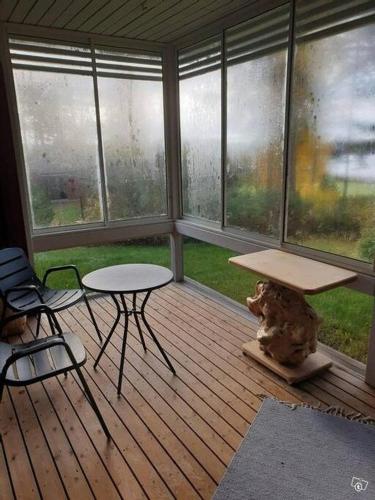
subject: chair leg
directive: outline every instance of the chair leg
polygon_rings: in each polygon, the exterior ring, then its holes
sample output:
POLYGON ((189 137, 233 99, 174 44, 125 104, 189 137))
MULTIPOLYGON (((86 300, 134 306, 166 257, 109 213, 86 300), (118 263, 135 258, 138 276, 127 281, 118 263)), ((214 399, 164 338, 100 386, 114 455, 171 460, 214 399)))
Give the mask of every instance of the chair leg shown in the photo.
POLYGON ((117 316, 113 325, 103 345, 97 358, 94 363, 94 368, 96 368, 98 364, 100 359, 104 352, 118 324, 120 319, 121 314, 118 310, 117 315, 117 316))
POLYGON ((40 330, 41 320, 41 313, 39 313, 37 317, 37 324, 35 337, 38 338, 40 330))
POLYGON ((75 369, 78 375, 83 387, 87 397, 100 423, 106 436, 107 436, 107 439, 111 439, 111 435, 99 409, 95 400, 83 375, 81 371, 80 367, 76 366, 75 369))
POLYGON ((95 318, 92 311, 91 307, 85 293, 84 298, 84 300, 93 324, 99 339, 100 343, 102 343, 102 336, 99 329, 95 318))

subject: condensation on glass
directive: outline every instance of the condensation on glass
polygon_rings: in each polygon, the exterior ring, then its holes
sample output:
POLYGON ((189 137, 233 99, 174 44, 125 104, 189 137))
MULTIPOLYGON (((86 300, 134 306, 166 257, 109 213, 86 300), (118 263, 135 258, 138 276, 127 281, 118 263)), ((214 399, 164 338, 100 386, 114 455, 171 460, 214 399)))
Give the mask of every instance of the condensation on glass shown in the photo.
POLYGON ((184 214, 219 222, 221 218, 221 74, 218 69, 210 72, 184 79, 180 81, 180 114, 181 148, 182 181, 183 191, 183 206, 184 214))
POLYGON ((163 90, 161 81, 154 81, 99 77, 98 82, 101 123, 107 191, 109 218, 113 220, 162 215, 167 213, 164 137, 163 102, 163 90))
POLYGON ((278 7, 226 31, 225 55, 227 64, 227 151, 225 175, 225 225, 242 229, 275 238, 280 236, 280 225, 284 147, 284 127, 285 119, 287 48, 289 33, 289 4, 278 7))
POLYGON ((100 186, 96 119, 93 84, 91 76, 47 72, 24 69, 14 69, 14 75, 27 178, 32 211, 33 227, 38 228, 96 222, 102 220, 102 209, 99 194, 100 186))
POLYGON ((286 50, 244 62, 240 64, 230 65, 227 69, 227 145, 225 201, 225 217, 226 225, 242 228, 273 237, 278 237, 280 229, 280 207, 281 203, 285 106, 286 70, 286 50))
POLYGON ((289 179, 287 237, 289 242, 362 260, 372 262, 375 255, 375 31, 373 24, 317 39, 297 43, 293 76, 291 144, 291 155, 289 179))

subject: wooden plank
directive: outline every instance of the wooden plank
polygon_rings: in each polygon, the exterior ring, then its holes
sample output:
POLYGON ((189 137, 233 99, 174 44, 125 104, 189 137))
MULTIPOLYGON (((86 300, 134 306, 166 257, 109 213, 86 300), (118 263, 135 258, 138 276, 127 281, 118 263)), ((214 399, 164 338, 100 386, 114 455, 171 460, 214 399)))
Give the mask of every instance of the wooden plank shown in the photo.
POLYGON ((49 447, 42 430, 43 423, 38 421, 32 405, 27 391, 23 388, 16 388, 11 390, 11 396, 15 410, 19 416, 20 428, 25 440, 29 456, 33 466, 38 482, 41 494, 45 498, 51 497, 57 500, 67 498, 61 479, 49 447))
MULTIPOLYGON (((178 425, 183 433, 189 433, 188 437, 191 444, 191 452, 195 447, 200 460, 207 456, 207 447, 217 456, 210 458, 209 469, 211 469, 211 475, 215 474, 218 467, 222 475, 221 464, 227 464, 239 443, 240 436, 236 434, 233 447, 229 446, 215 427, 222 422, 214 420, 209 426, 207 421, 199 415, 199 409, 192 408, 180 395, 180 383, 177 378, 172 387, 170 381, 170 375, 165 375, 166 382, 162 376, 166 371, 157 358, 154 363, 150 362, 149 357, 142 352, 137 350, 138 341, 135 337, 136 332, 135 325, 131 324, 129 339, 127 347, 133 351, 131 355, 127 374, 136 384, 137 389, 141 394, 149 393, 148 402, 153 402, 153 407, 170 427, 178 425), (152 381, 152 391, 145 385, 145 381, 152 381), (193 437, 189 434, 192 429, 194 433, 193 437), (200 437, 201 441, 196 441, 196 436, 200 437), (176 419, 175 412, 178 416, 176 419)), ((121 336, 116 335, 113 343, 119 354, 121 347, 121 336)), ((230 430, 227 425, 220 430, 228 433, 230 430)))
MULTIPOLYGON (((86 308, 81 304, 61 313, 61 325, 79 333, 88 354, 88 361, 82 370, 114 438, 109 446, 90 406, 81 391, 76 375, 50 380, 21 389, 11 389, 18 420, 6 391, 0 413, 5 455, 0 455, 0 498, 10 498, 13 480, 17 498, 40 498, 39 488, 44 497, 63 498, 64 490, 70 498, 117 497, 138 498, 210 498, 221 475, 255 415, 260 403, 260 392, 297 403, 305 401, 313 405, 334 406, 372 416, 375 411, 375 392, 361 377, 339 365, 333 367, 332 371, 292 387, 261 365, 242 355, 241 344, 254 334, 254 324, 244 316, 237 317, 236 312, 186 286, 174 284, 152 295, 147 308, 149 322, 176 368, 177 378, 171 375, 152 340, 146 335, 148 351, 144 353, 134 321, 130 322, 125 368, 124 397, 120 399, 115 395, 122 335, 120 325, 97 369, 93 370, 93 359, 99 353, 99 344, 86 308), (4 456, 9 464, 8 473, 4 456)), ((114 306, 107 297, 92 299, 94 313, 103 332, 107 332, 114 319, 114 306)), ((49 329, 45 318, 42 323, 42 335, 49 329)), ((22 340, 30 338, 28 331, 22 340)))
MULTIPOLYGON (((117 398, 116 393, 116 383, 118 375, 118 368, 105 353, 97 370, 88 371, 91 381, 96 384, 97 389, 94 389, 90 381, 90 387, 94 392, 94 398, 98 389, 103 397, 108 401, 118 418, 130 431, 135 441, 142 450, 145 456, 141 459, 134 453, 129 450, 128 459, 132 464, 134 471, 144 488, 152 496, 156 494, 156 498, 164 498, 166 494, 165 490, 159 497, 156 491, 160 484, 155 477, 147 467, 149 462, 164 481, 164 485, 178 498, 193 498, 198 496, 198 492, 182 472, 180 468, 180 462, 181 456, 177 448, 170 444, 174 437, 169 433, 163 434, 162 439, 160 433, 166 430, 160 419, 150 411, 145 399, 133 406, 132 393, 137 394, 135 390, 127 387, 127 380, 125 384, 126 390, 125 397, 117 398), (157 418, 156 427, 149 419, 157 418), (142 413, 138 412, 141 407, 142 413), (145 416, 144 412, 150 414, 145 416)), ((93 341, 91 337, 82 331, 82 339, 88 354, 91 358, 96 357, 99 351, 98 345, 93 341)), ((76 323, 75 319, 68 310, 60 314, 67 325, 76 323)), ((129 449, 129 443, 124 448, 129 449)), ((194 473, 194 466, 190 471, 194 473)), ((92 360, 88 362, 92 364, 92 360)))
MULTIPOLYGON (((215 418, 215 426, 219 425, 216 419, 218 415, 222 419, 241 435, 243 435, 247 429, 248 425, 247 421, 236 412, 205 383, 204 377, 195 377, 185 364, 183 355, 177 356, 173 353, 169 352, 172 356, 172 361, 177 367, 179 381, 184 383, 183 389, 187 391, 192 398, 191 402, 192 406, 197 398, 197 404, 202 412, 202 404, 208 407, 207 412, 213 411, 212 418, 215 418)), ((156 367, 160 362, 160 354, 154 344, 151 341, 148 345, 148 351, 154 354, 156 361, 148 358, 144 361, 156 367)), ((139 341, 132 342, 131 338, 129 342, 131 346, 139 352, 142 352, 142 347, 139 341)), ((106 318, 107 312, 105 308, 101 313, 101 318, 106 318)), ((104 331, 108 331, 109 326, 106 322, 104 325, 104 331)), ((164 373, 163 378, 169 381, 169 375, 164 373)), ((229 431, 223 431, 223 435, 229 431)))
POLYGON ((29 12, 24 20, 25 25, 26 24, 37 24, 38 22, 54 2, 54 0, 38 0, 33 6, 31 10, 29 12))
POLYGON ((277 283, 302 293, 309 294, 316 294, 336 287, 355 280, 357 276, 356 273, 334 266, 316 261, 278 250, 272 249, 229 258, 229 262, 237 266, 261 275, 277 283))
POLYGON ((25 0, 21 0, 13 11, 10 18, 10 22, 19 23, 23 23, 24 19, 36 2, 36 0, 31 0, 27 1, 25 0))
POLYGON ((9 469, 2 439, 2 437, 0 434, 0 498, 5 499, 15 499, 15 494, 9 473, 9 469))
MULTIPOLYGON (((171 407, 167 408, 164 401, 153 388, 153 384, 146 383, 142 388, 142 377, 136 374, 130 362, 126 360, 125 380, 123 386, 123 400, 130 404, 158 439, 171 453, 188 479, 194 477, 197 491, 207 494, 212 492, 215 483, 209 476, 217 476, 217 480, 221 477, 224 471, 223 464, 218 462, 214 455, 208 452, 203 442, 197 439, 194 433, 189 432, 187 428, 171 407), (207 473, 200 463, 203 459, 207 465, 207 473)), ((100 363, 106 374, 110 375, 111 387, 110 392, 113 396, 113 388, 118 375, 119 355, 112 343, 110 343, 100 363), (109 364, 105 363, 108 359, 109 364)))
MULTIPOLYGON (((29 457, 26 450, 23 438, 18 422, 16 414, 14 410, 7 390, 4 390, 0 414, 0 425, 4 451, 7 458, 11 479, 17 500, 32 500, 41 498, 29 457)), ((6 473, 6 469, 0 471, 0 479, 6 473)))

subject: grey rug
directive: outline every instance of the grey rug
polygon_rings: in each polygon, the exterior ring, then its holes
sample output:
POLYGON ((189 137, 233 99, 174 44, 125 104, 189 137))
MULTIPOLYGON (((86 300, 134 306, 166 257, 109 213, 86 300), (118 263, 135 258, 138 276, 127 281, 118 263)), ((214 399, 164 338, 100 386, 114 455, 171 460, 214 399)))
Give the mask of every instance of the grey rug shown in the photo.
POLYGON ((329 415, 315 409, 287 405, 271 399, 266 399, 215 493, 213 500, 375 500, 375 427, 336 416, 329 415))

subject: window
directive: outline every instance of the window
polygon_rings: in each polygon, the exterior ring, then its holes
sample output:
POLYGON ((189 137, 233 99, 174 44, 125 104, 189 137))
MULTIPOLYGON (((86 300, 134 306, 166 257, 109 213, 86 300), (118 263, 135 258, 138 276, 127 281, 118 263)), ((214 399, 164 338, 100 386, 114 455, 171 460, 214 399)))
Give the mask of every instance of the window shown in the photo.
POLYGON ((101 223, 113 220, 165 215, 167 211, 164 142, 163 96, 161 57, 157 55, 133 54, 96 48, 94 52, 89 48, 11 38, 10 44, 30 201, 34 229, 92 223, 101 223), (100 165, 99 138, 103 147, 104 166, 100 165), (95 95, 95 77, 98 83, 98 100, 95 95), (103 136, 97 136, 100 129, 103 136))
POLYGON ((328 23, 331 12, 320 9, 317 15, 315 3, 297 2, 297 41, 293 74, 291 144, 287 237, 290 242, 370 262, 375 258, 375 58, 375 24, 355 27, 351 25, 352 18, 362 14, 361 6, 349 9, 345 2, 335 10, 334 18, 343 25, 331 32, 328 23))
POLYGON ((279 237, 283 163, 286 78, 287 48, 289 15, 289 5, 255 18, 228 31, 226 37, 227 87, 227 150, 225 188, 226 225, 234 226, 273 237, 279 237))
POLYGON ((221 43, 215 39, 180 52, 179 59, 180 91, 181 162, 182 166, 183 203, 184 214, 214 221, 221 221, 221 70, 221 43))
POLYGON ((32 211, 33 228, 70 225, 103 220, 100 195, 99 164, 93 81, 86 73, 88 50, 73 47, 63 46, 62 50, 67 54, 64 59, 52 59, 50 66, 54 72, 48 71, 46 60, 52 58, 43 50, 51 51, 53 46, 46 46, 39 44, 28 45, 14 42, 10 44, 14 69, 14 75, 27 178, 32 211), (74 62, 74 71, 67 73, 68 62, 74 62))
POLYGON ((127 54, 97 50, 96 60, 98 69, 98 82, 101 124, 108 199, 109 219, 114 220, 166 214, 166 181, 164 147, 163 112, 163 95, 161 61, 161 57, 150 57, 146 60, 143 55, 131 56, 127 54), (108 77, 108 71, 112 74, 123 78, 108 77))

